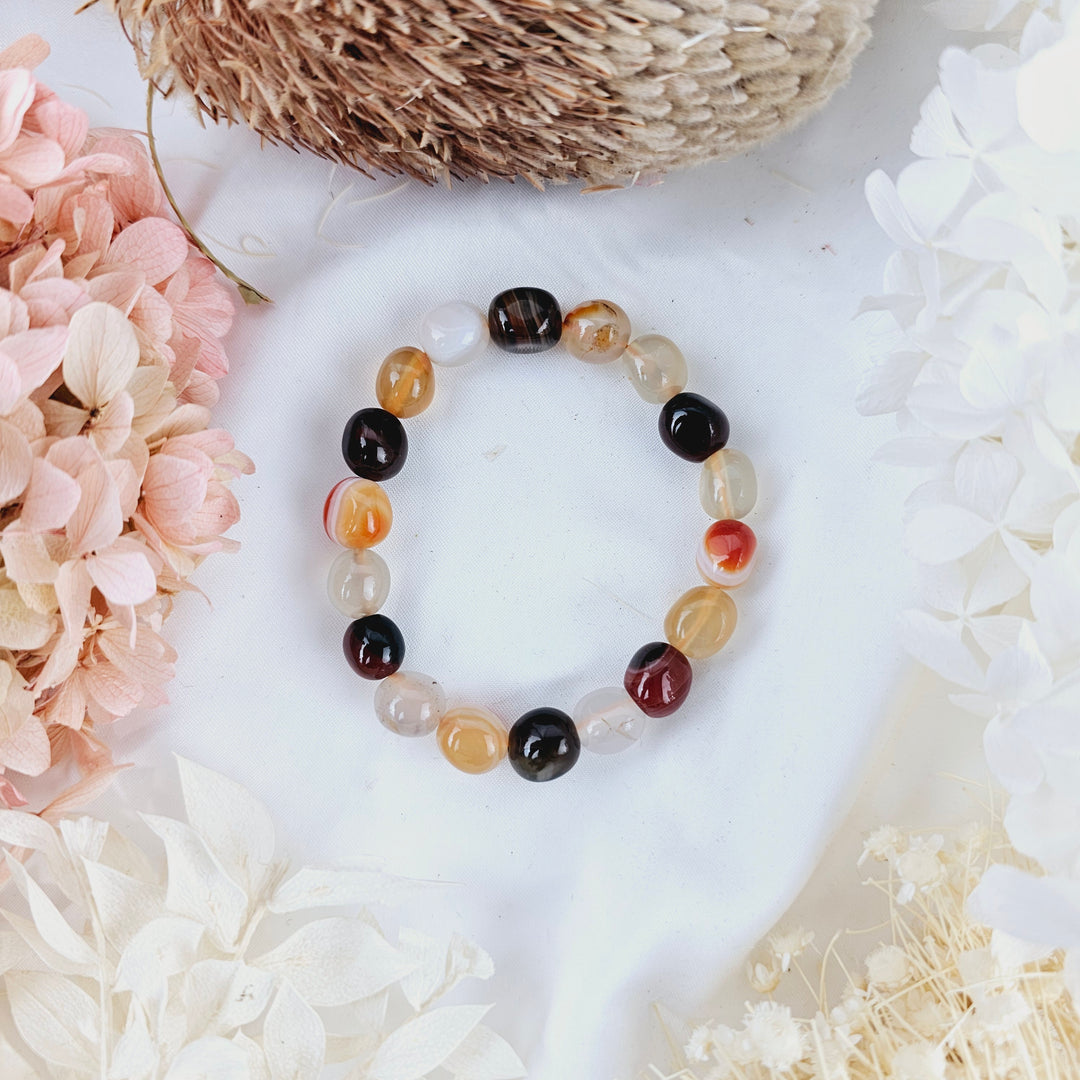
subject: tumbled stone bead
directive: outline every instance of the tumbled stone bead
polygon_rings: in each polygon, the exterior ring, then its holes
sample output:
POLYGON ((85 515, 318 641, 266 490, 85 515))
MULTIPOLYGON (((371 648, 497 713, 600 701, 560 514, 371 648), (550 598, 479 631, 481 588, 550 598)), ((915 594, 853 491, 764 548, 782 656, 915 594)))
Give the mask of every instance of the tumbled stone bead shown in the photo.
POLYGON ((524 714, 511 728, 508 744, 508 755, 511 765, 520 776, 534 782, 550 781, 565 775, 574 765, 580 756, 581 740, 573 720, 565 712, 552 708, 538 708, 524 714))
POLYGON ((704 579, 711 584, 727 588, 735 587, 743 583, 750 575, 756 558, 757 540, 753 530, 741 520, 721 520, 713 523, 707 530, 699 546, 696 560, 698 569, 704 579))
POLYGON ((345 547, 359 549, 371 547, 382 541, 390 531, 392 520, 392 509, 388 498, 380 486, 372 481, 352 478, 338 482, 331 490, 325 502, 323 520, 325 531, 330 538, 345 547))
POLYGON ((516 288, 502 292, 491 301, 488 314, 488 322, 491 339, 499 348, 512 353, 535 353, 550 349, 559 342, 562 331, 562 315, 556 298, 547 291, 537 288, 516 288))
POLYGON ((564 317, 562 339, 569 352, 577 358, 590 363, 601 364, 613 361, 623 353, 629 341, 631 329, 630 320, 621 307, 609 301, 594 300, 577 306, 564 317))
POLYGON ((338 554, 331 565, 327 581, 328 594, 336 609, 353 620, 377 612, 386 600, 390 585, 390 573, 386 563, 376 552, 363 549, 350 549, 338 554))
POLYGON ((718 519, 742 519, 753 509, 757 499, 757 481, 754 468, 749 458, 743 452, 726 447, 711 455, 703 464, 699 484, 699 494, 702 507, 709 516, 718 519))
POLYGON ((355 474, 370 480, 382 481, 393 477, 404 467, 409 443, 403 426, 396 416, 382 408, 366 408, 355 413, 346 424, 342 440, 342 454, 347 465, 355 474))
POLYGON ((386 728, 400 735, 411 737, 426 736, 436 729, 446 709, 446 696, 441 686, 428 675, 409 671, 398 671, 381 681, 374 695, 374 708, 377 718, 386 728))
POLYGON ((674 712, 683 704, 690 690, 693 673, 688 658, 668 642, 652 642, 640 648, 631 659, 624 677, 624 686, 631 698, 646 715, 653 717, 666 716, 674 712))
POLYGON ((605 687, 591 692, 580 699, 575 707, 573 716, 583 747, 592 752, 603 754, 611 754, 627 749, 639 740, 647 723, 647 717, 636 705, 623 687, 605 687))
POLYGON ((383 409, 402 419, 413 417, 426 409, 434 397, 434 373, 428 356, 421 350, 411 347, 404 347, 396 350, 386 357, 379 369, 376 380, 376 396, 383 409))
POLYGON ((425 315, 420 326, 420 344, 433 364, 449 367, 460 366, 478 357, 487 347, 489 340, 488 320, 476 306, 462 302, 451 302, 436 307, 425 315))
POLYGON ((507 731, 501 720, 491 711, 481 707, 458 707, 445 713, 438 724, 437 739, 441 751, 450 764, 461 771, 472 774, 486 773, 498 765, 507 752, 507 731))
POLYGON ((623 354, 623 362, 631 382, 638 394, 649 403, 662 404, 684 389, 687 381, 687 365, 682 353, 674 343, 667 338, 656 334, 645 334, 629 342, 623 354))
POLYGON ((694 393, 682 392, 669 399, 662 408, 659 419, 659 429, 662 440, 673 452, 687 460, 702 462, 724 447, 729 436, 729 423, 724 413, 708 399, 694 393))
POLYGON ((714 655, 728 642, 735 628, 737 617, 736 606, 729 594, 722 589, 706 586, 698 586, 687 591, 673 604, 665 619, 665 633, 670 643, 690 659, 702 659, 714 655))
POLYGON ((375 680, 385 678, 395 673, 401 666, 405 653, 405 644, 402 634, 394 622, 382 614, 373 614, 354 621, 345 631, 343 646, 346 658, 353 670, 362 677, 375 680))

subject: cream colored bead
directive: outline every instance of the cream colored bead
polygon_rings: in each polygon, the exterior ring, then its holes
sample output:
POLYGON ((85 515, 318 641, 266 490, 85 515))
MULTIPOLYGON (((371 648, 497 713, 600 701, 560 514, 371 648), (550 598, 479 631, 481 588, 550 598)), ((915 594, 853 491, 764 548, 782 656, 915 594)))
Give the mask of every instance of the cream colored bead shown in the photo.
POLYGON ((445 693, 439 684, 429 676, 418 672, 399 671, 380 681, 374 697, 374 707, 377 718, 388 729, 403 736, 418 737, 427 735, 436 729, 445 711, 446 705, 445 693))
POLYGON ((471 304, 457 301, 443 304, 427 313, 422 320, 419 335, 421 345, 433 364, 449 367, 460 366, 479 356, 487 348, 489 341, 489 329, 486 315, 471 304))
POLYGON ((336 609, 349 618, 356 619, 378 612, 386 600, 390 586, 390 573, 386 563, 376 552, 368 549, 350 549, 342 552, 333 560, 328 576, 328 594, 336 609))
POLYGON ((669 643, 690 659, 702 659, 714 655, 726 644, 735 629, 737 618, 737 609, 730 595, 722 589, 708 586, 700 586, 688 590, 673 604, 665 620, 665 632, 669 643))
POLYGON ((642 398, 651 403, 662 404, 684 389, 687 381, 687 365, 682 353, 672 341, 660 335, 646 334, 631 341, 623 354, 623 361, 632 384, 642 398))
POLYGON ((727 448, 714 452, 703 464, 699 484, 699 494, 702 507, 709 516, 718 519, 742 519, 753 509, 757 499, 757 481, 754 468, 749 458, 739 450, 727 448))
POLYGON ((444 756, 455 768, 470 774, 479 774, 491 771, 505 756, 507 751, 508 735, 505 725, 493 712, 481 707, 459 707, 445 713, 438 725, 437 738, 440 749, 444 756))
POLYGON ((630 339, 631 325, 628 317, 621 307, 609 301, 593 300, 577 306, 564 317, 562 342, 573 356, 589 363, 601 364, 610 362, 621 356, 630 339))

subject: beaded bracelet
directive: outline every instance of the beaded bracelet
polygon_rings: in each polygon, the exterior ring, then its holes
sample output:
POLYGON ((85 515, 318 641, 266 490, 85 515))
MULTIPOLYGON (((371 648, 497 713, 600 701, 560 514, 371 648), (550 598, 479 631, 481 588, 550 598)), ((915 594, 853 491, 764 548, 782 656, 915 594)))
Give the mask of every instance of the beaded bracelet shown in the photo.
POLYGON ((490 771, 506 756, 517 773, 530 781, 548 781, 566 774, 577 761, 582 747, 604 754, 620 751, 639 740, 648 717, 670 716, 687 699, 692 679, 691 659, 711 657, 727 643, 736 625, 736 607, 728 591, 748 578, 756 555, 756 534, 741 520, 757 502, 757 484, 753 466, 744 453, 726 447, 730 428, 724 413, 708 399, 686 391, 686 362, 674 342, 652 333, 630 340, 630 321, 622 309, 611 301, 595 300, 577 306, 563 319, 556 298, 540 288, 517 288, 498 294, 486 314, 463 302, 447 303, 426 314, 420 328, 421 347, 398 348, 383 361, 376 378, 378 407, 359 410, 347 422, 342 441, 344 461, 356 476, 335 484, 324 505, 324 526, 329 537, 346 548, 331 566, 328 587, 334 606, 352 620, 343 637, 346 659, 359 676, 380 681, 373 704, 380 723, 400 735, 423 736, 435 731, 442 754, 459 770, 476 774, 490 771), (703 464, 699 484, 700 502, 713 521, 698 547, 696 564, 706 584, 683 593, 668 612, 664 625, 666 640, 646 644, 631 657, 622 685, 593 691, 578 701, 573 717, 553 707, 536 708, 522 715, 510 729, 489 709, 473 706, 448 709, 443 688, 427 674, 400 670, 406 650, 398 625, 379 612, 389 593, 390 577, 385 561, 372 550, 391 528, 392 507, 380 483, 400 473, 409 445, 402 421, 423 412, 434 396, 433 364, 455 368, 477 357, 490 341, 510 353, 537 353, 563 342, 575 357, 597 365, 622 358, 632 384, 644 401, 661 405, 659 428, 662 441, 679 457, 703 464))

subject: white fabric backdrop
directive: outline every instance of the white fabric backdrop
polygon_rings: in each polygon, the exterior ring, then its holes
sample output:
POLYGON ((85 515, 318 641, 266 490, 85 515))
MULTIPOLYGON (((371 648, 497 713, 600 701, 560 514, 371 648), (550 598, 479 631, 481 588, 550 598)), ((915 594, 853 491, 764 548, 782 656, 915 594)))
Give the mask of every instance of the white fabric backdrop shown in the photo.
MULTIPOLYGON (((181 655, 169 707, 120 725, 113 743, 120 757, 157 770, 172 749, 241 779, 272 806, 293 846, 312 859, 376 854, 398 871, 459 882, 429 919, 477 937, 496 957, 492 1022, 525 1056, 534 1080, 586 1080, 630 1074, 656 1036, 651 1000, 688 1012, 702 1006, 720 974, 773 923, 803 883, 851 798, 900 662, 892 624, 908 590, 897 512, 908 481, 869 464, 883 429, 856 416, 851 402, 874 332, 851 321, 862 294, 875 291, 888 247, 863 206, 862 180, 872 166, 900 163, 942 36, 914 3, 882 0, 875 42, 860 61, 852 86, 801 132, 748 158, 610 196, 462 183, 451 191, 358 176, 259 141, 244 129, 202 131, 184 105, 160 105, 156 132, 176 193, 205 238, 277 302, 240 312, 229 342, 233 365, 216 418, 257 462, 257 475, 239 481, 241 554, 213 558, 196 577, 214 605, 185 597, 167 629, 181 655), (373 402, 373 373, 389 349, 412 341, 422 311, 444 298, 485 302, 502 287, 544 285, 570 305, 598 295, 622 303, 636 325, 674 337, 691 363, 691 388, 717 400, 732 418, 732 442, 756 462, 762 497, 751 519, 763 548, 757 576, 739 592, 740 624, 732 644, 715 661, 697 664, 693 698, 674 718, 654 722, 642 747, 609 760, 588 755, 565 781, 529 786, 509 770, 468 778, 443 763, 434 742, 396 739, 372 719, 371 692, 341 659, 342 620, 325 599, 324 574, 335 551, 320 530, 323 496, 345 472, 339 457, 340 428, 352 410, 373 402), (266 247, 259 257, 232 254, 223 247, 266 247)), ((640 401, 615 367, 596 370, 557 352, 514 359, 492 351, 481 363, 439 375, 436 405, 407 425, 412 447, 406 471, 389 485, 396 526, 382 549, 395 577, 386 610, 406 633, 409 667, 432 673, 456 700, 488 703, 510 718, 540 703, 569 709, 584 691, 616 682, 635 647, 658 636, 670 600, 696 582, 693 549, 707 521, 696 500, 697 468, 670 455, 656 437, 656 409, 640 401)), ((95 124, 141 127, 144 96, 126 41, 104 10, 72 17, 72 0, 6 0, 0 12, 0 38, 41 31, 55 46, 41 78, 86 108, 95 124)))

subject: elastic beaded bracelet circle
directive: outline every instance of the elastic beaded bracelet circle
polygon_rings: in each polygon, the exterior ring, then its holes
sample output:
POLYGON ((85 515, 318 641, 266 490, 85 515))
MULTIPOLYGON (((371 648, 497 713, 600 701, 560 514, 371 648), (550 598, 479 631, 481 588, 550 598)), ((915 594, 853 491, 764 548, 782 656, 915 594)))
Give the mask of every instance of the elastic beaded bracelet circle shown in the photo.
POLYGON ((377 407, 360 409, 347 421, 342 440, 343 458, 354 476, 336 483, 324 503, 324 529, 344 549, 331 564, 327 588, 334 606, 351 620, 343 640, 346 659, 357 675, 380 682, 373 699, 376 716, 386 728, 403 736, 435 735, 441 752, 459 771, 487 773, 507 757, 519 776, 537 782, 560 778, 577 763, 582 746, 601 755, 622 751, 640 740, 648 719, 671 715, 687 700, 693 677, 691 661, 708 658, 724 648, 735 628, 738 610, 729 592, 749 578, 758 550, 754 532, 742 520, 757 503, 757 480, 748 456, 727 446, 729 427, 726 415, 708 399, 685 390, 688 368, 680 350, 669 339, 652 333, 631 340, 631 322, 622 308, 608 300, 583 302, 563 318, 556 298, 541 288, 515 288, 493 298, 486 315, 463 301, 444 304, 425 315, 419 330, 420 346, 399 348, 385 358, 376 376, 377 407), (605 364, 621 358, 631 383, 644 401, 661 405, 658 422, 661 439, 677 456, 700 464, 699 500, 712 521, 697 548, 696 566, 705 583, 690 589, 675 601, 664 620, 665 640, 646 643, 630 658, 621 687, 604 687, 582 696, 570 715, 551 706, 531 709, 509 726, 490 709, 472 705, 449 708, 441 684, 424 673, 402 670, 406 643, 397 625, 380 611, 390 592, 390 574, 385 561, 371 549, 391 531, 392 509, 381 483, 397 475, 405 465, 409 443, 402 421, 422 412, 434 398, 434 365, 450 368, 472 361, 487 348, 489 340, 506 352, 526 354, 546 351, 562 341, 573 356, 588 363, 605 364))

